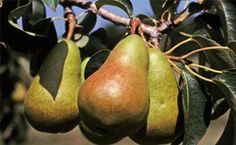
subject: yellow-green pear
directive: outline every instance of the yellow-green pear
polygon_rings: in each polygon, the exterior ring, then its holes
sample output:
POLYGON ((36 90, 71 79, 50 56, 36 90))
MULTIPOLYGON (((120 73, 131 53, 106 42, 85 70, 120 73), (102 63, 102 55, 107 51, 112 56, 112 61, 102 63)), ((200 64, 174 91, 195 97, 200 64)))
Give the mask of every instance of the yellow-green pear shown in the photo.
POLYGON ((80 53, 77 47, 73 41, 67 40, 62 40, 52 49, 46 57, 41 67, 38 75, 34 79, 28 91, 24 101, 25 110, 25 114, 30 124, 36 129, 40 131, 53 133, 62 132, 66 132, 70 130, 76 126, 80 122, 79 113, 79 109, 77 103, 77 97, 79 92, 80 84, 80 53))
POLYGON ((150 48, 149 51, 150 60, 149 67, 148 81, 150 94, 150 108, 147 121, 145 126, 135 134, 131 135, 131 139, 140 144, 154 145, 161 144, 169 143, 176 139, 180 134, 182 132, 183 124, 180 117, 181 112, 180 111, 178 98, 179 92, 175 77, 172 70, 170 65, 164 54, 158 49, 154 48, 150 48))
POLYGON ((85 80, 81 87, 79 94, 78 102, 82 120, 85 125, 98 130, 103 130, 111 133, 116 136, 124 136, 132 134, 142 127, 146 121, 149 108, 149 95, 147 75, 148 75, 149 56, 148 49, 142 38, 135 34, 132 34, 120 41, 111 52, 103 65, 94 73, 85 80))

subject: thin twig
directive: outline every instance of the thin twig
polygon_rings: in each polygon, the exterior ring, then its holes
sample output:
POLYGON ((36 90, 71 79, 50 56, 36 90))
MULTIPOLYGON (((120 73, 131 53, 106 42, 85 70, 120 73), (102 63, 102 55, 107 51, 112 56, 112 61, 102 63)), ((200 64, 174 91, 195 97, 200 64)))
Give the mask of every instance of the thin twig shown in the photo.
POLYGON ((222 74, 223 72, 222 71, 213 69, 205 66, 193 63, 189 65, 189 66, 201 68, 207 70, 218 74, 222 74))
POLYGON ((210 47, 207 47, 199 49, 194 50, 186 54, 181 56, 181 59, 186 59, 187 57, 191 57, 190 56, 199 52, 210 50, 228 50, 230 49, 226 46, 214 46, 210 47))
MULTIPOLYGON (((86 9, 103 17, 103 18, 108 20, 116 24, 128 27, 130 26, 130 23, 132 18, 127 18, 119 16, 103 8, 99 8, 98 10, 94 2, 92 2, 89 0, 59 0, 60 4, 64 5, 77 6, 86 9)), ((182 14, 173 21, 166 21, 162 23, 157 27, 148 25, 142 23, 141 26, 144 32, 152 37, 156 38, 160 38, 162 35, 162 33, 166 33, 166 31, 174 25, 178 25, 179 24, 189 17, 191 14, 187 11, 189 10, 185 10, 182 14)))
POLYGON ((167 60, 168 60, 170 64, 177 73, 181 74, 182 72, 182 71, 174 62, 167 58, 167 60))

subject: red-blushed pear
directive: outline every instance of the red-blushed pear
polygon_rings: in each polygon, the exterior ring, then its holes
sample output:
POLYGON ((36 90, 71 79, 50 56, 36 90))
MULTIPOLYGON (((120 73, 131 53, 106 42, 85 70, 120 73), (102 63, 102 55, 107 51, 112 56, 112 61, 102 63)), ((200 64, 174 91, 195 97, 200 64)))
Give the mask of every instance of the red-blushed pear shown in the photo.
POLYGON ((78 102, 82 120, 85 125, 98 130, 102 130, 106 132, 111 132, 115 136, 124 136, 132 134, 142 127, 146 121, 149 108, 149 99, 148 80, 147 80, 149 60, 148 48, 142 38, 135 34, 131 34, 119 42, 111 52, 104 64, 94 73, 85 80, 80 89, 78 102))

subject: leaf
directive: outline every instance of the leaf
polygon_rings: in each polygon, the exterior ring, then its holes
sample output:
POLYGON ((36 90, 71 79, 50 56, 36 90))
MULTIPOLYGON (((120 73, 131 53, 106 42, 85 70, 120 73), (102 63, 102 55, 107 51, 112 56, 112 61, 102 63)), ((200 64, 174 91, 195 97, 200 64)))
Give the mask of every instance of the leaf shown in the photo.
POLYGON ((236 123, 235 111, 234 114, 231 110, 229 116, 229 117, 225 128, 222 135, 216 144, 217 145, 235 145, 236 143, 236 130, 235 121, 236 123))
POLYGON ((104 28, 100 28, 98 29, 91 34, 90 36, 98 38, 101 42, 101 43, 106 44, 108 39, 107 33, 105 29, 104 28))
POLYGON ((236 4, 234 0, 211 0, 211 1, 217 9, 217 13, 219 14, 221 21, 223 25, 224 36, 225 36, 227 43, 229 43, 236 40, 236 16, 235 14, 236 4))
POLYGON ((209 124, 205 117, 208 117, 211 111, 212 110, 206 109, 209 105, 208 99, 205 97, 198 82, 195 77, 185 70, 183 70, 182 76, 183 80, 183 84, 181 88, 181 92, 183 93, 183 105, 184 111, 185 127, 185 131, 183 145, 196 145, 204 135, 205 134, 209 124))
POLYGON ((85 68, 87 64, 90 59, 90 57, 87 57, 82 61, 81 66, 81 82, 82 84, 85 80, 85 68))
POLYGON ((133 8, 132 4, 130 0, 97 0, 95 3, 98 9, 105 5, 109 5, 116 6, 120 8, 126 12, 129 17, 130 15, 130 18, 133 14, 133 8))
POLYGON ((216 108, 215 108, 213 113, 211 117, 212 121, 213 120, 217 119, 228 111, 229 107, 226 99, 224 99, 224 100, 220 102, 220 103, 216 105, 216 108))
MULTIPOLYGON (((236 62, 234 62, 234 57, 235 59, 236 55, 233 51, 227 50, 213 50, 209 51, 204 51, 204 53, 207 59, 210 66, 211 67, 215 69, 219 69, 220 70, 234 68, 236 67, 236 62)), ((216 42, 212 40, 202 36, 198 35, 195 35, 191 38, 194 40, 196 40, 201 47, 219 46, 220 48, 220 45, 216 42)))
POLYGON ((226 99, 230 107, 233 111, 236 111, 236 69, 231 70, 225 71, 222 73, 224 74, 216 75, 213 79, 221 89, 225 95, 226 97, 226 99))
POLYGON ((26 5, 19 7, 16 9, 10 12, 9 17, 8 15, 9 23, 7 29, 7 33, 9 33, 9 35, 7 35, 7 39, 12 48, 17 51, 28 53, 37 51, 38 49, 45 48, 52 46, 57 40, 55 27, 54 26, 50 18, 45 19, 41 19, 41 21, 38 21, 32 29, 32 32, 23 30, 17 25, 17 21, 20 17, 24 16, 29 12, 30 12, 31 3, 26 4, 26 5))
POLYGON ((110 50, 106 49, 99 51, 92 56, 87 63, 86 67, 85 68, 85 79, 86 79, 100 68, 100 67, 105 61, 109 55, 110 54, 110 50))
POLYGON ((57 7, 58 3, 59 5, 59 0, 43 0, 51 9, 55 11, 57 7))
POLYGON ((90 32, 94 27, 96 23, 97 19, 97 15, 91 12, 88 12, 86 15, 79 24, 79 25, 83 27, 82 29, 77 28, 75 31, 75 33, 86 34, 90 32))
POLYGON ((169 8, 169 7, 177 2, 177 0, 150 0, 150 3, 153 11, 157 19, 160 19, 163 12, 169 8))
POLYGON ((140 14, 135 17, 139 18, 142 22, 142 23, 152 26, 157 26, 157 24, 155 23, 153 18, 142 14, 140 14))
POLYGON ((29 31, 31 31, 32 27, 40 20, 44 18, 46 18, 46 11, 44 5, 44 3, 40 0, 32 0, 30 9, 28 13, 24 16, 23 16, 22 20, 23 18, 23 29, 29 31))

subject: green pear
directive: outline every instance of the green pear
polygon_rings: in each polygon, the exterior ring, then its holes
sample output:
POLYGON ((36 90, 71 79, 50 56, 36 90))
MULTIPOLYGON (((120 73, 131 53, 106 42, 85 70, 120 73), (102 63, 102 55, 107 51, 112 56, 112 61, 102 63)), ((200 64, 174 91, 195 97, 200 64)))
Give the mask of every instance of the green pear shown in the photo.
POLYGON ((70 130, 76 126, 80 122, 79 114, 79 110, 78 106, 77 101, 80 85, 80 53, 77 47, 73 41, 67 40, 63 40, 56 45, 49 53, 46 57, 39 71, 39 73, 34 79, 28 91, 24 101, 25 110, 25 114, 30 124, 36 129, 40 131, 53 133, 62 132, 66 132, 70 130))
POLYGON ((149 48, 149 55, 150 59, 149 68, 148 80, 150 96, 150 108, 146 125, 139 131, 131 136, 131 139, 140 144, 147 144, 149 145, 169 143, 176 139, 180 135, 183 126, 180 121, 180 112, 178 100, 179 92, 175 77, 172 70, 170 65, 164 54, 158 49, 154 48, 149 48))
POLYGON ((79 124, 79 127, 84 136, 90 141, 96 144, 103 144, 101 145, 108 144, 112 144, 116 142, 117 142, 123 138, 119 136, 116 136, 110 132, 108 132, 105 130, 100 130, 95 128, 91 128, 87 126, 83 123, 83 122, 82 120, 79 124))
POLYGON ((81 118, 86 126, 97 129, 104 130, 111 133, 116 136, 125 136, 131 134, 135 132, 143 126, 146 121, 148 113, 149 107, 149 94, 147 77, 148 73, 149 58, 148 49, 145 43, 142 38, 135 34, 128 36, 119 42, 112 51, 102 66, 94 73, 85 80, 80 89, 78 100, 81 118))

